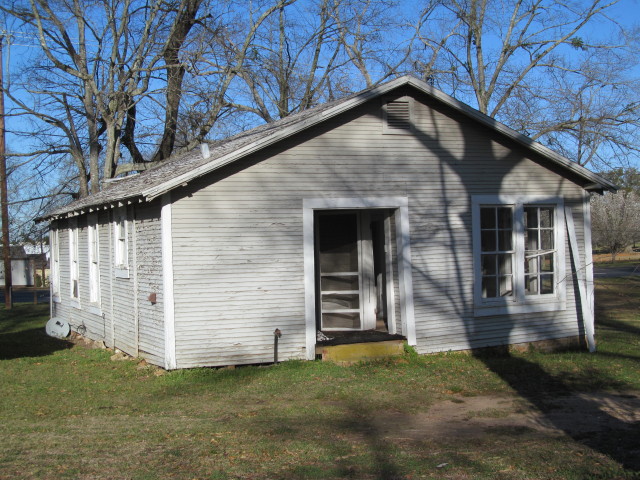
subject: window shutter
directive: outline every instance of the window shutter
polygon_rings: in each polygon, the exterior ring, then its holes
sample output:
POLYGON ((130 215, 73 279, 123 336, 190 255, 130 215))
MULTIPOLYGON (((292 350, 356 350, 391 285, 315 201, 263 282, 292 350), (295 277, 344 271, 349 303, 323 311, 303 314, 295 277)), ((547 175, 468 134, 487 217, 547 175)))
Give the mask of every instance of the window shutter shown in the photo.
POLYGON ((411 113, 411 105, 409 99, 388 101, 385 105, 385 133, 399 133, 404 134, 408 133, 412 130, 411 113))

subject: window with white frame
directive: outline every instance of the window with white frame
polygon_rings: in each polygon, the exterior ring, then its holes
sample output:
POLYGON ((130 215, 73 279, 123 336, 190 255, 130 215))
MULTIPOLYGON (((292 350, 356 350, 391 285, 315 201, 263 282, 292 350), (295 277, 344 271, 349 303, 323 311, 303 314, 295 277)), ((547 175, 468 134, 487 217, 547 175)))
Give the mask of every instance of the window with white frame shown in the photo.
POLYGON ((88 251, 89 273, 89 300, 91 304, 99 306, 100 302, 100 284, 99 245, 99 237, 97 219, 97 215, 93 214, 88 216, 88 224, 87 228, 88 234, 88 251))
POLYGON ((541 311, 560 310, 565 308, 564 249, 564 224, 562 198, 490 196, 473 196, 473 233, 475 286, 474 291, 475 314, 479 316, 507 313, 521 313, 541 311))
POLYGON ((50 230, 50 267, 51 265, 50 274, 51 293, 53 301, 60 302, 60 265, 59 242, 59 231, 57 228, 50 230))
POLYGON ((554 230, 555 216, 555 207, 547 206, 525 205, 523 218, 524 224, 524 244, 525 260, 524 264, 525 280, 525 295, 531 296, 552 294, 556 291, 555 270, 556 251, 554 230))
POLYGON ((71 299, 79 300, 79 269, 78 246, 78 231, 76 219, 70 219, 68 232, 69 234, 69 256, 70 290, 70 295, 71 299))
POLYGON ((127 226, 126 207, 121 207, 115 210, 114 215, 114 261, 116 272, 116 276, 124 277, 128 277, 128 239, 127 226))

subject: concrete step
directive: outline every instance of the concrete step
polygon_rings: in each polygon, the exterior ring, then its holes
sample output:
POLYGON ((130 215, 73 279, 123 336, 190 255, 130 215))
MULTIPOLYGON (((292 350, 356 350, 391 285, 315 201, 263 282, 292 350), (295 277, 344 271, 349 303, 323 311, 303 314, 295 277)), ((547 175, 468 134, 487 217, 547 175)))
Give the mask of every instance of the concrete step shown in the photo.
POLYGON ((400 356, 404 353, 404 344, 407 342, 403 340, 392 340, 388 341, 350 344, 330 346, 320 346, 316 347, 316 354, 321 355, 323 361, 331 361, 343 365, 347 365, 359 362, 391 357, 400 356))

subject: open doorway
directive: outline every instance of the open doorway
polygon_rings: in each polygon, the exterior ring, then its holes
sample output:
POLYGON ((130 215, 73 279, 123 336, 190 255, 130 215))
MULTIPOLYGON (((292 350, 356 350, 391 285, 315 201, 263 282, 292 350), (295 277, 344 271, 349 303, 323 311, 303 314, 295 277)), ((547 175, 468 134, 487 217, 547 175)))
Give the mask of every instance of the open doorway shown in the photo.
POLYGON ((315 359, 318 345, 385 341, 391 339, 406 339, 409 345, 416 345, 416 340, 413 295, 408 197, 356 197, 351 198, 319 198, 303 199, 303 227, 306 359, 315 359), (334 337, 330 344, 326 337, 334 337), (328 255, 323 263, 323 255, 328 255))
POLYGON ((315 212, 314 225, 315 236, 316 308, 317 329, 326 332, 355 331, 372 331, 389 332, 389 312, 392 308, 388 294, 393 278, 389 232, 391 227, 392 210, 383 209, 363 210, 319 210, 315 212))

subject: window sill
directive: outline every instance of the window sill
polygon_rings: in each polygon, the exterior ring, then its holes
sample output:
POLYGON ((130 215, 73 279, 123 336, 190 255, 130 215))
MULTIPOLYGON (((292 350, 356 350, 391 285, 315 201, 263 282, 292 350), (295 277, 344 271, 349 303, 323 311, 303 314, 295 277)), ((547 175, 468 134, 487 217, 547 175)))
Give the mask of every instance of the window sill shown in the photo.
POLYGON ((116 278, 126 278, 126 279, 130 278, 129 272, 129 268, 116 267, 114 273, 116 278))
POLYGON ((81 310, 82 309, 81 306, 80 300, 75 298, 70 298, 70 299, 69 303, 71 307, 81 310))
POLYGON ((478 317, 504 315, 559 311, 566 310, 566 301, 555 298, 550 299, 540 299, 536 301, 532 301, 525 303, 519 303, 492 305, 474 306, 474 316, 478 317))

